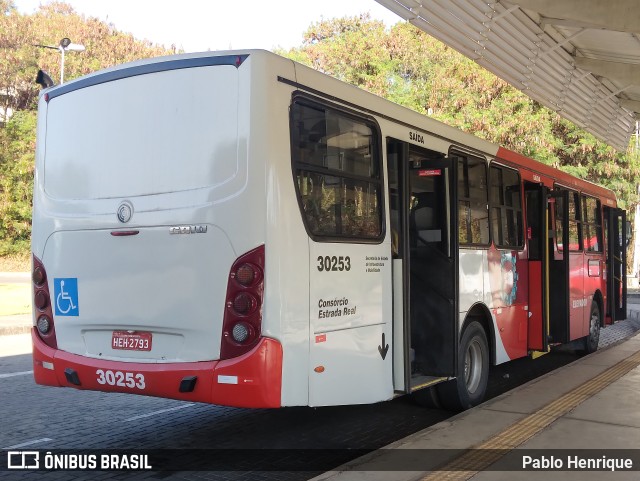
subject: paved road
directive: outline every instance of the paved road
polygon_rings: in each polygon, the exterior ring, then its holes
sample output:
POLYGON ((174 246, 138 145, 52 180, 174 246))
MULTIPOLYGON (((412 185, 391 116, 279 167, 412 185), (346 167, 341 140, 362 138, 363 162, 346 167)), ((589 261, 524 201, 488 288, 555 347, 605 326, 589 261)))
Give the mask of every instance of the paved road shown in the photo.
MULTIPOLYGON (((100 449, 271 448, 311 448, 356 449, 381 447, 448 418, 451 414, 445 411, 422 408, 405 398, 372 405, 322 408, 289 408, 278 410, 251 410, 213 406, 122 394, 89 392, 35 385, 32 377, 29 334, 14 336, 0 336, 0 450, 18 446, 22 449, 100 449)), ((574 351, 553 352, 536 360, 522 359, 496 367, 490 375, 489 396, 494 396, 578 358, 574 351)), ((126 479, 217 480, 304 480, 320 473, 306 472, 235 472, 138 473, 126 479)), ((635 319, 602 330, 601 347, 618 341, 640 328, 637 312, 635 319)), ((23 474, 24 479, 71 479, 70 472, 48 473, 32 473, 23 474)), ((76 479, 110 479, 119 475, 113 472, 94 472, 90 473, 73 473, 76 479)), ((17 479, 13 471, 10 479, 17 479)))
MULTIPOLYGON (((97 449, 254 448, 329 448, 336 449, 379 448, 447 418, 452 414, 444 411, 422 408, 405 398, 372 405, 322 408, 289 408, 278 410, 251 410, 213 406, 122 394, 102 393, 36 386, 32 378, 28 335, 0 337, 0 352, 7 354, 0 358, 0 417, 2 421, 0 432, 0 449, 23 445, 20 449, 97 449)), ((544 372, 577 359, 575 352, 552 353, 536 361, 524 359, 501 366, 493 372, 490 383, 490 395, 497 395, 544 372)), ((320 473, 294 472, 251 473, 236 471, 223 472, 139 473, 128 479, 212 480, 230 479, 303 480, 320 473)), ((24 479, 69 479, 70 472, 56 473, 26 473, 24 479)), ((110 479, 116 474, 112 472, 72 473, 82 479, 110 479)))

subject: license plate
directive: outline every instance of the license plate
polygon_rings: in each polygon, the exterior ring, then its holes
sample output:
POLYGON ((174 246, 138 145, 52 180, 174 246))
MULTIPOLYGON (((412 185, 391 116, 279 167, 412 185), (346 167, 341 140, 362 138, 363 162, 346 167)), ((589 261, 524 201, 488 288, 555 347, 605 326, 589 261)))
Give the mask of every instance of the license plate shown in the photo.
POLYGON ((152 346, 152 333, 148 332, 134 331, 113 331, 112 338, 112 348, 120 350, 146 351, 150 351, 152 346))

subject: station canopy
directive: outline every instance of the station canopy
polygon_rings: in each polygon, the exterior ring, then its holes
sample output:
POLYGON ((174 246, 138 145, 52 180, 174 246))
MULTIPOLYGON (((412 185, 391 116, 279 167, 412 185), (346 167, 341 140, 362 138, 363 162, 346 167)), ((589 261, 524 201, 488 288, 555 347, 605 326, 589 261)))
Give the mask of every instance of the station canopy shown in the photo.
POLYGON ((620 151, 626 151, 640 111, 640 0, 520 0, 516 2, 481 0, 375 0, 422 30, 465 55, 536 100, 620 151))

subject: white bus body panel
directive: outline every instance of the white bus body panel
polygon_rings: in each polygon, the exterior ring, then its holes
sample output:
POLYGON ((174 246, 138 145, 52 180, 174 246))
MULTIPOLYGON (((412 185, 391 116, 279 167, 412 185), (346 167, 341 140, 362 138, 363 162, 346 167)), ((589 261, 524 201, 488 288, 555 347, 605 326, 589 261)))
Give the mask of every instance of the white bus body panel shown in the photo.
MULTIPOLYGON (((309 309, 308 313, 310 325, 309 406, 368 403, 391 399, 394 395, 393 376, 393 331, 392 266, 390 236, 387 228, 383 242, 378 244, 342 242, 338 243, 309 241, 309 309), (335 271, 318 270, 319 258, 348 257, 351 261, 351 270, 335 271), (319 300, 348 299, 348 306, 340 306, 341 316, 320 318, 320 312, 337 308, 319 308, 319 300)), ((348 108, 355 110, 354 104, 366 105, 371 100, 382 100, 381 107, 393 105, 347 84, 323 75, 303 65, 295 64, 297 82, 306 87, 352 103, 348 108)), ((382 172, 386 172, 386 165, 383 157, 382 172)))
POLYGON ((496 294, 491 290, 489 275, 489 263, 486 249, 459 249, 459 327, 462 328, 468 312, 475 304, 483 304, 491 315, 491 319, 495 336, 493 347, 496 365, 510 360, 502 341, 498 325, 492 309, 494 302, 492 296, 496 294))
MULTIPOLYGON (((214 66, 173 70, 130 77, 77 90, 52 99, 48 107, 44 190, 51 199, 86 201, 151 195, 221 186, 233 180, 238 173, 237 141, 238 71, 234 66, 214 66)), ((237 183, 229 194, 238 194, 237 183)))
POLYGON ((389 244, 355 244, 319 243, 310 241, 310 323, 311 327, 310 348, 310 381, 309 404, 313 406, 368 403, 389 399, 393 396, 392 370, 393 352, 391 281, 392 267, 389 244))
MULTIPOLYGON (((188 235, 170 235, 167 227, 143 228, 137 236, 112 237, 109 230, 55 232, 48 240, 42 261, 57 278, 78 278, 78 316, 56 316, 56 329, 59 348, 65 351, 108 360, 147 362, 171 362, 196 361, 219 358, 221 328, 226 289, 214 287, 212 282, 213 273, 229 272, 229 260, 235 257, 225 233, 213 226, 208 226, 206 234, 188 235), (149 331, 153 333, 153 351, 137 351, 112 349, 111 343, 113 330, 149 331), (194 265, 203 266, 194 270, 194 265)), ((226 275, 218 276, 218 284, 226 280, 226 275)))
MULTIPOLYGON (((268 52, 252 51, 242 68, 249 67, 248 76, 241 76, 241 92, 250 92, 250 96, 241 95, 240 102, 250 104, 251 112, 248 122, 240 124, 239 135, 241 145, 246 142, 247 156, 264 165, 266 169, 259 180, 263 185, 255 191, 265 193, 253 196, 253 205, 245 207, 251 212, 258 210, 264 218, 265 225, 266 265, 264 316, 262 329, 263 335, 279 340, 283 346, 281 406, 309 405, 309 267, 307 262, 309 238, 304 227, 296 196, 291 164, 289 112, 293 87, 277 80, 279 76, 295 80, 294 62, 268 52)), ((238 212, 228 211, 229 222, 237 222, 238 212)))
MULTIPOLYGON (((45 143, 46 159, 39 149, 35 194, 33 252, 44 262, 52 295, 55 278, 77 278, 78 288, 78 316, 54 315, 59 348, 71 353, 111 360, 146 362, 198 361, 218 359, 228 272, 237 255, 264 242, 263 215, 252 221, 249 233, 245 224, 227 218, 226 212, 242 208, 249 186, 256 197, 264 198, 264 182, 248 183, 246 147, 239 156, 239 71, 234 65, 182 69, 132 76, 75 90, 41 104, 40 115, 46 115, 46 130, 40 129, 40 144, 45 143), (110 349, 113 330, 145 330, 153 333, 153 353, 110 349), (118 221, 116 212, 123 201, 133 205, 133 216, 127 224, 118 221), (171 226, 205 226, 206 232, 171 235, 171 226), (121 230, 138 230, 136 235, 115 238, 111 232, 121 230)), ((255 177, 264 179, 258 167, 255 177)))

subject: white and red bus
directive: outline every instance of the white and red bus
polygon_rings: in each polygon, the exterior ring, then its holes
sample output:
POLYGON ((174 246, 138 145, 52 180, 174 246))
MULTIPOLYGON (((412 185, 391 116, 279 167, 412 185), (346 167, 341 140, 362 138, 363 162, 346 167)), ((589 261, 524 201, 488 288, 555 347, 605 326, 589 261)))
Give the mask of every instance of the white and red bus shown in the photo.
POLYGON ((183 55, 146 60, 109 69, 43 91, 40 98, 33 213, 33 352, 35 380, 38 384, 138 394, 242 407, 319 406, 378 402, 411 392, 459 410, 483 401, 490 366, 549 351, 550 346, 574 341, 590 352, 597 348, 600 327, 625 317, 623 226, 626 220, 612 192, 465 133, 264 50, 183 55))

